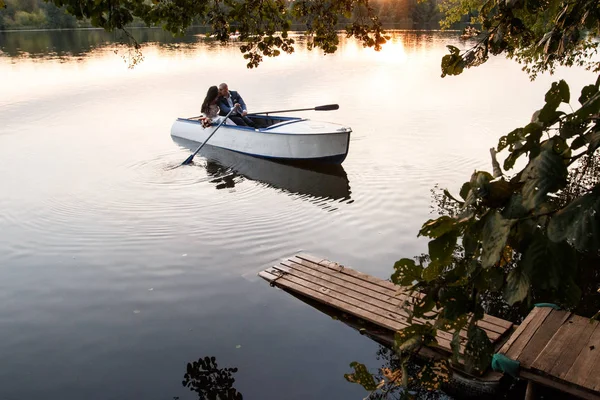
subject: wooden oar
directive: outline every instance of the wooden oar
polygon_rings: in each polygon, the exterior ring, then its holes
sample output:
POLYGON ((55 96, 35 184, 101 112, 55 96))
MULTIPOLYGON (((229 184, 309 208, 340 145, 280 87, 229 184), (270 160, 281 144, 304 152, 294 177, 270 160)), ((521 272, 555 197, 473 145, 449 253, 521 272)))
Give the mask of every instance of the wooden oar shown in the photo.
POLYGON ((338 104, 328 104, 330 105, 315 106, 317 107, 307 108, 298 109, 280 110, 275 111, 257 112, 248 114, 248 115, 267 114, 267 115, 271 113, 282 113, 300 111, 306 111, 310 110, 319 111, 327 111, 340 109, 338 104))
POLYGON ((235 107, 230 110, 230 111, 209 136, 195 151, 195 152, 188 157, 181 165, 186 165, 190 163, 194 157, 200 150, 216 132, 224 123, 228 118, 233 111, 234 111, 235 107))
MULTIPOLYGON (((281 113, 301 111, 308 111, 312 110, 319 111, 328 111, 340 109, 338 104, 328 104, 330 105, 325 105, 308 108, 295 109, 283 110, 271 111, 261 112, 257 112, 246 114, 251 115, 266 114, 266 115, 274 113, 281 113)), ((190 119, 195 119, 201 117, 199 116, 187 118, 190 119)))

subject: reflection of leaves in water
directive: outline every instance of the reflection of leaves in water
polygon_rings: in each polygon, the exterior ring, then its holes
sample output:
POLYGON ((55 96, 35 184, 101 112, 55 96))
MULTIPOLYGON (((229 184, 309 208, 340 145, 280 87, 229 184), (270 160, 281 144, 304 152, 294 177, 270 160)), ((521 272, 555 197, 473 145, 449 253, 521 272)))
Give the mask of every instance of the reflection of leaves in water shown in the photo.
MULTIPOLYGON (((120 47, 124 49, 124 54, 121 55, 123 61, 127 64, 129 69, 133 69, 137 65, 142 62, 144 58, 141 50, 141 46, 131 33, 125 29, 120 30, 125 34, 127 38, 126 43, 122 43, 120 47)), ((115 54, 118 54, 119 50, 114 50, 115 54)))
POLYGON ((420 363, 413 359, 403 367, 403 360, 391 349, 381 346, 377 353, 377 359, 384 363, 376 372, 370 373, 364 365, 356 362, 350 363, 355 372, 351 374, 345 374, 344 377, 350 382, 361 384, 369 393, 365 400, 385 400, 418 399, 437 400, 450 398, 439 388, 442 381, 441 376, 446 376, 446 382, 449 373, 447 365, 420 363), (408 387, 403 386, 404 372, 408 375, 408 387), (424 381, 438 382, 438 385, 423 385, 424 381))
POLYGON ((350 365, 356 371, 351 374, 344 374, 344 378, 350 382, 359 384, 364 387, 368 391, 375 391, 378 387, 377 383, 372 375, 368 371, 365 365, 353 361, 350 365))
POLYGON ((188 387, 192 391, 198 393, 200 400, 243 400, 242 395, 233 386, 234 380, 233 373, 237 373, 237 368, 218 368, 215 357, 204 357, 192 363, 187 363, 187 371, 184 376, 182 383, 184 387, 188 387))

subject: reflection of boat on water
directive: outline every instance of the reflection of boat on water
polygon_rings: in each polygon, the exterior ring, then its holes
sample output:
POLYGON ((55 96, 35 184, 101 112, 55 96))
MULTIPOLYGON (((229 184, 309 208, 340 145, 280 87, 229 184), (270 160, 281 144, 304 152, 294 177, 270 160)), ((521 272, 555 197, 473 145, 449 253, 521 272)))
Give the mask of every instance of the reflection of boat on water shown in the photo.
MULTIPOLYGON (((302 166, 292 165, 255 157, 212 146, 210 142, 200 150, 200 155, 206 159, 206 169, 209 175, 215 177, 210 181, 216 185, 217 189, 231 188, 243 178, 262 183, 274 188, 291 193, 309 196, 314 199, 323 199, 349 201, 351 192, 348 179, 345 171, 341 165, 320 165, 302 166)), ((193 151, 198 147, 198 143, 172 136, 173 141, 179 145, 193 151)))

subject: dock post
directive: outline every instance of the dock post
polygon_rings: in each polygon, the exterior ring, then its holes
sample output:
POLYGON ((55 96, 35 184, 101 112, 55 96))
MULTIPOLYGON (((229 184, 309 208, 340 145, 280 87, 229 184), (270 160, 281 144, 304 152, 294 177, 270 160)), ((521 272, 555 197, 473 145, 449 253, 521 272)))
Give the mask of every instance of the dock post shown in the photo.
POLYGON ((532 400, 536 399, 536 387, 534 382, 530 381, 529 381, 527 385, 525 396, 525 400, 532 400))

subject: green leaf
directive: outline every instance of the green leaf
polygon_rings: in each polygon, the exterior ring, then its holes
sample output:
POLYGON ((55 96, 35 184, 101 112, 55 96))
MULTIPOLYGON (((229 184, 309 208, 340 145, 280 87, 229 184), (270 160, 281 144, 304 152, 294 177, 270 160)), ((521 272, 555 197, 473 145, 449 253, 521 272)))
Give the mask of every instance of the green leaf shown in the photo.
POLYGON ((484 226, 485 220, 480 220, 468 225, 464 232, 462 240, 463 247, 465 251, 465 256, 470 256, 475 254, 479 248, 479 244, 481 240, 481 234, 484 226))
POLYGON ((561 123, 559 130, 560 132, 560 137, 564 139, 568 139, 576 135, 583 133, 585 126, 584 124, 579 124, 574 121, 570 120, 566 120, 561 123))
POLYGON ((544 126, 551 126, 558 121, 561 116, 565 115, 565 113, 560 111, 557 111, 554 109, 544 107, 541 111, 538 117, 539 122, 543 123, 544 126))
POLYGON ((505 160, 503 166, 505 170, 511 169, 520 156, 529 152, 531 158, 535 157, 539 152, 539 142, 543 132, 542 126, 537 123, 531 123, 523 128, 523 134, 526 141, 525 144, 517 143, 513 146, 511 146, 511 153, 505 160))
POLYGON ((450 269, 444 274, 445 282, 448 286, 464 286, 465 282, 467 278, 467 272, 468 262, 463 258, 457 260, 452 264, 452 268, 450 269))
POLYGON ((523 199, 521 193, 514 193, 504 208, 502 212, 502 216, 506 219, 519 219, 524 217, 528 214, 528 210, 523 206, 523 199))
POLYGON ((564 242, 558 243, 552 242, 544 235, 539 230, 533 235, 533 239, 528 245, 524 252, 520 265, 525 273, 530 279, 534 287, 544 290, 559 289, 565 277, 576 271, 576 261, 574 252, 572 248, 564 242))
POLYGON ((543 128, 540 124, 533 122, 527 125, 523 128, 523 132, 525 136, 526 137, 533 136, 533 137, 538 139, 542 136, 543 132, 543 128))
POLYGON ((432 238, 436 238, 447 233, 455 228, 455 220, 448 216, 441 216, 440 218, 433 220, 429 220, 424 224, 419 232, 418 236, 426 236, 432 238))
POLYGON ((398 285, 403 286, 411 286, 414 281, 420 280, 422 275, 423 267, 415 264, 415 260, 404 258, 397 261, 394 265, 394 269, 395 271, 391 277, 392 282, 398 285))
POLYGON ((485 171, 478 171, 473 174, 471 182, 471 187, 477 191, 477 195, 480 197, 487 195, 489 182, 493 180, 493 176, 489 173, 485 171))
POLYGON ((551 218, 547 228, 548 236, 552 241, 557 242, 565 240, 572 244, 578 251, 583 252, 589 251, 594 252, 600 251, 600 185, 596 185, 592 191, 575 200, 559 211, 551 218))
POLYGON ((465 182, 462 186, 460 190, 459 194, 462 199, 466 200, 471 189, 471 183, 469 182, 465 182))
POLYGON ((435 239, 430 241, 428 245, 429 249, 429 253, 432 263, 438 263, 442 265, 446 265, 450 263, 452 259, 452 255, 455 249, 458 235, 458 232, 454 231, 451 231, 435 239))
POLYGON ((504 179, 500 179, 489 183, 488 188, 488 193, 484 200, 483 204, 489 207, 494 208, 498 208, 504 205, 511 197, 516 188, 511 183, 504 180, 504 179))
POLYGON ((399 353, 413 351, 417 349, 422 345, 427 346, 436 343, 435 334, 436 336, 436 331, 432 325, 420 325, 414 324, 396 332, 394 336, 394 349, 399 353))
POLYGON ((525 139, 524 128, 517 128, 508 134, 500 138, 498 143, 497 150, 499 152, 506 148, 510 146, 510 150, 512 151, 516 143, 521 143, 525 139))
POLYGON ((438 390, 441 388, 442 384, 449 382, 450 374, 450 370, 447 360, 442 359, 436 361, 426 362, 417 373, 419 380, 419 385, 429 391, 438 390))
POLYGON ((583 105, 586 102, 591 98, 597 93, 599 89, 597 85, 588 85, 584 87, 583 86, 579 100, 578 98, 579 103, 583 105))
POLYGON ((463 59, 460 55, 460 50, 454 46, 449 45, 446 47, 450 50, 450 54, 446 55, 442 58, 441 66, 442 72, 442 77, 449 75, 459 75, 463 71, 465 64, 463 59))
POLYGON ((485 198, 489 194, 490 188, 490 182, 494 179, 492 175, 487 172, 483 171, 477 171, 472 174, 471 179, 469 183, 471 190, 469 191, 465 200, 465 206, 471 206, 477 203, 477 199, 485 198))
POLYGON ((523 205, 529 210, 535 209, 546 200, 547 194, 559 190, 565 186, 568 172, 563 158, 554 151, 554 141, 559 138, 555 138, 545 142, 542 146, 542 150, 538 156, 532 159, 524 170, 520 181, 524 183, 522 191, 523 197, 523 205))
POLYGON ((369 391, 373 391, 377 389, 377 382, 372 374, 368 372, 368 371, 365 365, 357 362, 353 362, 349 365, 354 369, 354 372, 350 374, 344 374, 344 378, 349 382, 356 383, 362 386, 365 390, 369 391))
POLYGON ((574 114, 574 120, 579 123, 586 123, 589 121, 590 117, 600 112, 600 93, 596 93, 582 105, 582 107, 577 110, 574 114))
POLYGON ((553 82, 551 87, 545 96, 545 100, 547 104, 556 104, 555 109, 562 102, 568 103, 570 100, 570 93, 568 84, 563 80, 558 81, 560 82, 553 82))
POLYGON ((428 293, 421 299, 417 303, 413 305, 413 313, 414 317, 419 318, 423 318, 425 314, 431 312, 436 306, 436 302, 432 293, 428 293))
POLYGON ((443 308, 442 317, 448 320, 456 320, 461 316, 469 312, 470 299, 463 287, 451 287, 449 288, 445 288, 440 291, 440 296, 439 300, 443 308))
POLYGON ((582 147, 586 145, 588 143, 585 136, 578 136, 571 144, 571 149, 573 150, 577 150, 582 147))
POLYGON ((504 297, 508 304, 512 305, 525 299, 529 293, 529 289, 530 285, 528 276, 523 272, 521 268, 517 267, 509 273, 504 293, 504 297))
POLYGON ((453 362, 457 363, 459 362, 461 341, 460 330, 455 330, 453 334, 453 337, 450 344, 452 351, 452 358, 453 362))
POLYGON ((514 150, 505 160, 503 164, 503 169, 507 171, 513 168, 514 165, 518 158, 527 152, 527 148, 522 147, 521 148, 514 150))
POLYGON ((483 247, 482 256, 482 264, 483 268, 489 268, 496 264, 500 259, 502 252, 504 249, 512 226, 516 220, 506 219, 497 211, 493 211, 486 216, 486 221, 482 233, 482 243, 483 247))
POLYGON ((489 339, 485 331, 475 325, 469 327, 467 334, 467 342, 464 353, 465 359, 465 366, 468 372, 482 372, 486 370, 490 364, 494 350, 492 342, 489 339))
POLYGON ((459 55, 460 53, 460 49, 456 47, 451 45, 449 45, 445 46, 447 47, 451 55, 459 55))
POLYGON ((443 192, 446 197, 451 200, 455 202, 460 206, 461 206, 465 203, 464 202, 457 199, 453 196, 450 193, 447 189, 444 189, 443 192))
POLYGON ((529 123, 524 129, 526 136, 526 142, 521 150, 529 153, 530 160, 531 159, 538 155, 540 150, 539 147, 541 138, 543 134, 543 128, 539 124, 535 123, 529 123))
POLYGON ((557 111, 558 106, 563 102, 569 103, 570 95, 569 88, 565 81, 561 80, 560 82, 554 82, 548 92, 546 93, 545 98, 546 103, 537 115, 537 121, 541 122, 545 126, 550 126, 554 124, 563 113, 557 111))
POLYGON ((427 282, 430 282, 440 277, 440 276, 444 270, 446 265, 438 261, 432 261, 427 267, 423 269, 422 278, 424 280, 427 282))

